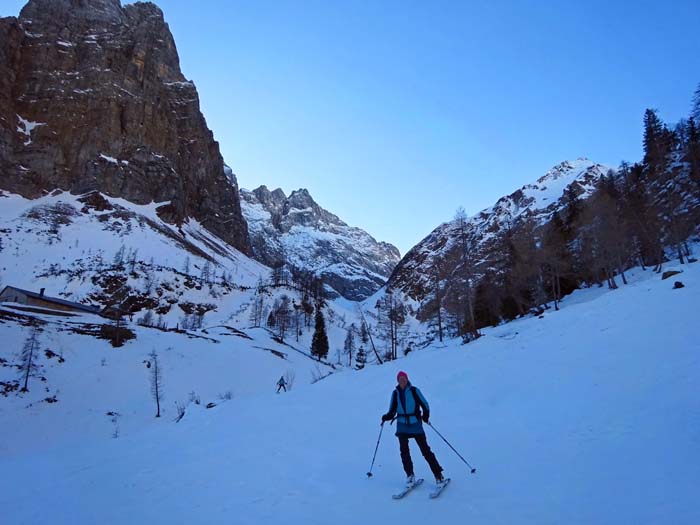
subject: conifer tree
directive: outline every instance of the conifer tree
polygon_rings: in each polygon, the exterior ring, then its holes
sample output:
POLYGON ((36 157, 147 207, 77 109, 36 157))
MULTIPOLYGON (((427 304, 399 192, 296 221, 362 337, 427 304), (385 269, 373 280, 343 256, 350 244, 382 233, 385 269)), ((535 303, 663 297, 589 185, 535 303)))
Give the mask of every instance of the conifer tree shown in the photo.
POLYGON ((360 339, 362 344, 365 345, 369 342, 369 335, 367 325, 364 319, 361 323, 360 334, 360 339))
POLYGON ((311 351, 312 355, 316 357, 319 361, 328 355, 329 347, 329 343, 326 331, 325 320, 320 306, 316 308, 315 323, 315 330, 312 338, 311 351))
POLYGON ((578 220, 583 208, 583 206, 579 197, 571 185, 565 189, 565 210, 563 224, 567 243, 572 242, 576 235, 576 230, 578 226, 578 220))
POLYGON ((696 123, 700 122, 700 83, 699 83, 694 93, 692 101, 692 107, 690 116, 696 123))
POLYGON ((639 260, 643 267, 649 264, 655 265, 657 272, 663 260, 663 247, 661 241, 661 227, 658 208, 654 204, 649 196, 648 183, 644 173, 644 168, 640 163, 629 166, 623 163, 619 169, 622 177, 623 215, 629 227, 629 231, 639 260))
POLYGON ((689 118, 685 151, 686 158, 690 168, 690 177, 700 188, 700 130, 698 130, 696 122, 698 122, 693 118, 689 118))
POLYGON ((667 144, 665 144, 666 135, 664 126, 656 111, 652 109, 646 109, 644 117, 644 134, 643 141, 644 157, 643 161, 646 168, 652 177, 658 176, 664 169, 665 156, 667 152, 667 144))
POLYGON ((355 362, 356 363, 355 367, 358 371, 364 368, 366 364, 366 353, 363 346, 360 346, 360 347, 357 352, 355 362))

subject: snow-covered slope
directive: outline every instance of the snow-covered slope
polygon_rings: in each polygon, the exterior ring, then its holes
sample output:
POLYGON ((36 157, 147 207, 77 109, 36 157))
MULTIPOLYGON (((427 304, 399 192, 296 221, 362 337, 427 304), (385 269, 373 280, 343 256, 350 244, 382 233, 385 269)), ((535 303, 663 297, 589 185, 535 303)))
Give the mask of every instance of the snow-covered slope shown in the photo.
POLYGON ((192 311, 222 311, 221 305, 236 300, 235 290, 254 286, 260 279, 269 276, 269 269, 245 256, 191 219, 180 228, 161 221, 155 210, 159 204, 139 205, 94 193, 78 196, 59 191, 39 199, 29 200, 10 193, 0 192, 0 267, 2 271, 2 284, 36 291, 45 287, 47 295, 104 307, 119 302, 127 314, 143 315, 147 310, 163 317, 163 321, 173 327, 192 311))
MULTIPOLYGON (((142 206, 95 193, 79 196, 58 192, 32 201, 10 193, 0 193, 0 284, 38 292, 43 287, 47 296, 123 312, 124 338, 115 343, 113 320, 95 315, 73 316, 40 313, 21 305, 0 305, 0 337, 3 341, 0 366, 0 391, 11 395, 1 409, 28 415, 21 408, 57 398, 50 419, 41 422, 57 431, 36 433, 33 425, 17 419, 15 445, 60 443, 98 434, 104 436, 110 424, 105 413, 117 412, 122 435, 144 427, 152 419, 143 360, 154 349, 161 354, 171 387, 164 413, 170 419, 177 403, 185 403, 193 392, 210 402, 230 391, 235 396, 271 391, 281 375, 296 376, 296 384, 307 384, 339 366, 338 351, 346 337, 346 328, 357 321, 356 305, 340 298, 324 306, 331 361, 318 362, 309 355, 314 324, 294 310, 284 334, 275 326, 267 327, 268 314, 283 299, 301 304, 302 292, 288 286, 270 284, 270 269, 238 252, 192 220, 177 228, 162 221, 155 212, 158 203, 142 206), (20 374, 14 366, 32 323, 39 325, 39 387, 28 396, 15 398, 20 374), (79 418, 75 425, 61 426, 67 412, 79 418), (254 303, 259 310, 257 323, 250 318, 254 303), (84 374, 92 379, 86 385, 74 380, 84 374), (177 369, 174 379, 168 369, 177 369)), ((0 450, 11 445, 0 442, 0 450)))
MULTIPOLYGON (((258 524, 275 523, 307 524, 406 523, 534 524, 667 523, 690 525, 700 521, 700 505, 696 494, 700 481, 697 381, 700 347, 694 328, 700 287, 700 266, 696 263, 683 267, 684 273, 664 282, 653 272, 631 271, 630 285, 611 292, 601 287, 578 291, 564 300, 561 311, 524 319, 484 331, 484 337, 466 346, 450 342, 387 365, 335 374, 313 385, 300 385, 287 394, 263 393, 237 396, 211 410, 191 410, 179 424, 164 417, 140 432, 115 438, 87 433, 84 438, 50 448, 23 447, 18 441, 33 432, 49 435, 63 427, 81 425, 77 415, 67 411, 60 422, 47 414, 61 404, 37 404, 26 410, 0 397, 4 450, 0 455, 0 500, 4 521, 17 524, 158 523, 258 524), (404 369, 431 402, 432 424, 478 469, 474 475, 431 429, 427 429, 430 444, 453 482, 439 500, 429 501, 425 485, 398 503, 390 498, 404 479, 392 426, 384 428, 372 479, 365 477, 380 429, 379 416, 386 410, 397 370, 404 369), (673 280, 683 281, 685 288, 673 289, 673 280)), ((85 373, 74 376, 75 389, 99 400, 105 393, 94 367, 103 355, 116 368, 124 351, 78 347, 71 349, 70 361, 84 364, 85 373)), ((202 352, 199 357, 214 377, 221 375, 217 354, 202 352)), ((137 370, 128 387, 146 389, 145 370, 137 370)), ((429 479, 428 468, 414 446, 416 473, 429 479)), ((167 369, 173 383, 188 375, 187 370, 167 369)), ((245 384, 245 378, 236 377, 230 387, 245 384)))
POLYGON ((319 206, 305 189, 294 191, 288 198, 280 188, 270 192, 264 185, 252 191, 240 190, 242 210, 248 225, 252 249, 255 257, 271 267, 284 262, 288 267, 309 272, 322 277, 325 283, 336 293, 350 300, 362 300, 372 294, 384 284, 401 257, 397 248, 385 242, 378 242, 362 229, 349 226, 337 217, 319 206))

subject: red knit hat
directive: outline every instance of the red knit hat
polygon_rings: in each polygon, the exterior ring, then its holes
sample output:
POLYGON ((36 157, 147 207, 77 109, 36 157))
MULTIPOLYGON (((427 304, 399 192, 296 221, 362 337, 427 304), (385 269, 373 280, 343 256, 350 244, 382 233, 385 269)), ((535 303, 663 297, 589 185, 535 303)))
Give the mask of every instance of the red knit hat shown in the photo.
POLYGON ((405 377, 408 381, 408 375, 403 371, 399 371, 397 375, 397 382, 401 376, 405 377))

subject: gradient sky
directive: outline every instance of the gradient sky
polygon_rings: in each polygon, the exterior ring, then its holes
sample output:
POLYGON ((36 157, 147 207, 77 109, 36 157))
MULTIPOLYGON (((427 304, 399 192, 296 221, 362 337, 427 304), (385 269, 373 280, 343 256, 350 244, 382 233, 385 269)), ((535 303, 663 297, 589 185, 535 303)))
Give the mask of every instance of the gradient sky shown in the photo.
MULTIPOLYGON (((533 182, 558 162, 583 156, 616 167, 621 160, 640 161, 643 111, 653 107, 670 124, 688 115, 692 95, 700 80, 700 41, 697 37, 700 2, 694 1, 434 1, 223 1, 158 0, 176 41, 184 75, 196 83, 204 115, 241 187, 252 189, 263 184, 289 192, 304 186, 318 203, 351 225, 365 229, 377 239, 394 243, 403 254, 441 223, 451 219, 459 205, 472 215, 523 185, 533 182)), ((25 2, 1 0, 0 16, 16 16, 25 2)))

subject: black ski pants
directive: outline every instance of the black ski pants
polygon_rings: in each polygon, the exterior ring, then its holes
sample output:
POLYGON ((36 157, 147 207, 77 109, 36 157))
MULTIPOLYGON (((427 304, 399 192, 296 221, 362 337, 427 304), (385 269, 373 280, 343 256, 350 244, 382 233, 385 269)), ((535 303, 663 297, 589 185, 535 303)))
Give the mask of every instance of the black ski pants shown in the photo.
POLYGON ((441 478, 443 470, 429 446, 425 434, 402 434, 397 436, 399 440, 402 464, 407 476, 414 475, 413 463, 410 455, 409 442, 409 438, 414 438, 423 456, 427 462, 433 474, 437 478, 441 478))

